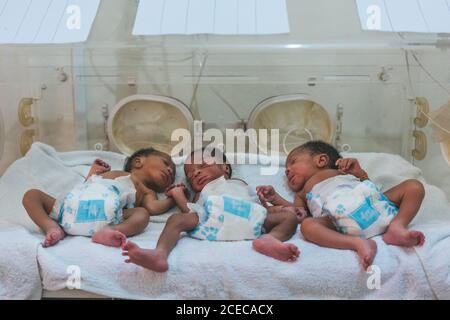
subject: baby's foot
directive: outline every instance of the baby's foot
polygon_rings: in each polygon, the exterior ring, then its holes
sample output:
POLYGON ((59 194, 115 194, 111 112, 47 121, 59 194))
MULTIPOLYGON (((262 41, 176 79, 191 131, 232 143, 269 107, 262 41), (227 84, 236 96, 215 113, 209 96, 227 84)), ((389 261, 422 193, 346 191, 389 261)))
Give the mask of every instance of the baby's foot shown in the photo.
POLYGON ((43 247, 49 247, 54 245, 65 237, 66 235, 64 231, 61 227, 57 226, 51 228, 46 231, 46 236, 43 242, 43 247))
POLYGON ((156 272, 166 272, 169 268, 167 260, 167 257, 164 252, 158 249, 150 250, 146 250, 142 249, 134 243, 129 240, 123 248, 122 256, 128 256, 127 260, 124 261, 127 263, 133 263, 156 272))
POLYGON ((258 252, 267 256, 283 261, 287 261, 292 262, 297 260, 300 254, 300 251, 296 245, 288 243, 285 243, 277 239, 270 234, 266 234, 255 240, 254 240, 252 244, 254 249, 258 252))
POLYGON ((92 241, 96 243, 102 244, 107 246, 116 247, 122 247, 126 242, 126 237, 124 234, 117 230, 115 230, 109 227, 105 227, 95 233, 92 237, 92 241))
POLYGON ((375 241, 374 240, 360 239, 358 240, 360 240, 357 246, 356 250, 359 257, 360 262, 365 271, 368 267, 371 266, 377 252, 377 245, 375 241))
POLYGON ((403 246, 403 247, 422 246, 425 241, 425 237, 423 233, 418 231, 414 231, 406 229, 405 227, 399 224, 391 224, 388 229, 386 233, 382 237, 385 243, 392 245, 403 246))

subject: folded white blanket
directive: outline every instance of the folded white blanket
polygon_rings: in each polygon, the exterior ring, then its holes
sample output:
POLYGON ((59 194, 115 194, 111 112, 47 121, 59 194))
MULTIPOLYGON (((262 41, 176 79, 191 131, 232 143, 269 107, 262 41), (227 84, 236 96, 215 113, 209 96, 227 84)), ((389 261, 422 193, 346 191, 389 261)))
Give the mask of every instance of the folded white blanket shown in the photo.
MULTIPOLYGON (((299 261, 292 263, 283 263, 261 255, 253 251, 249 242, 216 243, 183 238, 169 259, 170 271, 165 274, 158 274, 133 265, 124 264, 120 250, 95 244, 85 237, 68 237, 56 246, 46 249, 38 247, 38 259, 45 289, 56 290, 65 288, 71 266, 78 266, 81 273, 81 289, 95 293, 124 298, 193 298, 230 299, 245 298, 258 299, 349 298, 450 299, 449 284, 450 255, 444 254, 450 250, 450 207, 443 192, 438 188, 426 185, 426 199, 418 216, 411 226, 425 232, 428 239, 424 248, 406 249, 385 245, 380 238, 376 237, 379 249, 375 262, 381 270, 381 288, 377 290, 368 290, 366 283, 370 276, 360 269, 355 252, 322 248, 305 241, 297 234, 290 240, 303 250, 299 261)), ((99 157, 111 163, 114 169, 121 168, 124 156, 105 152, 84 152, 58 153, 52 147, 36 143, 26 157, 13 164, 0 180, 0 219, 22 224, 30 229, 37 229, 28 217, 21 204, 23 193, 30 188, 39 188, 54 196, 60 195, 82 180, 94 159, 99 157)), ((421 178, 421 172, 399 156, 372 153, 368 154, 350 154, 358 159, 369 174, 372 180, 385 190, 407 178, 421 178)), ((251 185, 272 184, 285 196, 293 196, 287 188, 282 167, 276 176, 262 176, 257 165, 233 166, 233 175, 244 179, 251 185)), ((151 223, 145 233, 134 238, 137 243, 146 248, 153 248, 164 224, 151 223)), ((177 181, 183 182, 183 168, 178 166, 177 181)), ((21 239, 23 235, 17 234, 16 238, 21 239)), ((160 217, 163 222, 167 214, 160 217)))
POLYGON ((5 223, 0 223, 0 248, 1 252, 0 267, 0 300, 21 299, 40 299, 42 293, 42 289, 37 260, 37 250, 40 239, 32 236, 27 230, 22 227, 6 225, 5 223))

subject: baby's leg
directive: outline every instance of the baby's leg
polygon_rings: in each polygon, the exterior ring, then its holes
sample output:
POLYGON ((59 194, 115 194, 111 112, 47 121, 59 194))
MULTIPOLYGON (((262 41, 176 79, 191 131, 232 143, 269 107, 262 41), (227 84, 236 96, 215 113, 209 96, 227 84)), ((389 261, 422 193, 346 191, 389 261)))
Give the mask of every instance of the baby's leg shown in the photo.
POLYGON ((347 249, 356 251, 360 259, 362 266, 366 270, 372 263, 377 251, 377 246, 375 241, 339 233, 335 228, 331 220, 327 217, 323 217, 319 218, 306 218, 301 225, 301 231, 304 237, 309 241, 324 247, 339 249, 347 249))
POLYGON ((253 241, 253 248, 260 253, 282 261, 294 261, 298 259, 300 252, 298 248, 293 244, 285 243, 283 242, 288 240, 295 234, 298 224, 296 216, 290 212, 286 211, 275 213, 269 213, 264 223, 264 228, 268 233, 253 241))
POLYGON ((121 247, 125 245, 127 236, 133 236, 139 234, 144 231, 147 226, 149 222, 150 215, 145 208, 135 208, 131 209, 123 209, 123 216, 124 220, 122 223, 112 226, 107 226, 103 228, 97 232, 92 236, 92 241, 98 243, 109 246, 116 247, 121 247))
POLYGON ((268 213, 270 214, 279 213, 283 211, 283 207, 281 206, 270 206, 266 208, 268 213))
POLYGON ((123 209, 123 215, 124 221, 117 225, 113 226, 114 229, 119 231, 128 236, 133 236, 141 233, 145 230, 149 223, 150 219, 150 214, 145 208, 139 207, 138 208, 128 209, 123 209))
POLYGON ((199 221, 197 213, 179 213, 173 215, 168 219, 164 229, 158 241, 156 248, 152 250, 146 250, 142 249, 132 242, 128 241, 123 250, 124 250, 123 255, 129 258, 124 262, 137 264, 151 270, 158 272, 166 272, 168 269, 168 259, 169 255, 176 245, 182 232, 191 231, 197 227, 199 221))
POLYGON ((396 217, 392 221, 383 237, 383 239, 386 243, 394 245, 409 247, 417 245, 423 245, 425 238, 422 232, 408 230, 407 228, 409 224, 414 218, 418 212, 425 195, 423 184, 416 180, 407 180, 387 191, 385 194, 387 198, 400 208, 396 217))
POLYGON ((49 216, 52 210, 56 200, 52 197, 39 190, 33 189, 26 192, 23 198, 23 205, 30 217, 46 234, 43 244, 44 247, 52 246, 65 237, 65 233, 56 221, 52 220, 49 216))

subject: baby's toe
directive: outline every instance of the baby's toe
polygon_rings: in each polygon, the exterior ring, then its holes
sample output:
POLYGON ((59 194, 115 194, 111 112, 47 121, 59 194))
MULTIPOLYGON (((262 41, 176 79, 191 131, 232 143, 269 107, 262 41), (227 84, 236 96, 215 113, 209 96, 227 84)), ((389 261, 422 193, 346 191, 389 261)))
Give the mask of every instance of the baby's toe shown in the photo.
POLYGON ((422 246, 423 245, 425 241, 425 237, 423 233, 418 231, 412 231, 411 234, 417 241, 417 245, 420 246, 422 246))

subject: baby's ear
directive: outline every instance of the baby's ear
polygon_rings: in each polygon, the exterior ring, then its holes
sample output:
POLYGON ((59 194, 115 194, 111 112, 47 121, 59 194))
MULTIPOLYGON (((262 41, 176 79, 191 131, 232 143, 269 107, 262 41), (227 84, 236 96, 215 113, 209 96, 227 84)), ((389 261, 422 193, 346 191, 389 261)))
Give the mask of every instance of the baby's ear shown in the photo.
POLYGON ((222 168, 224 172, 225 172, 229 179, 230 177, 231 179, 230 174, 230 169, 229 165, 225 164, 222 164, 222 168))
POLYGON ((138 158, 134 159, 133 167, 137 169, 138 169, 142 168, 143 164, 143 160, 142 157, 136 157, 138 158))
POLYGON ((329 166, 330 162, 330 159, 328 155, 324 154, 321 154, 316 157, 316 161, 317 167, 321 168, 325 168, 329 166))

